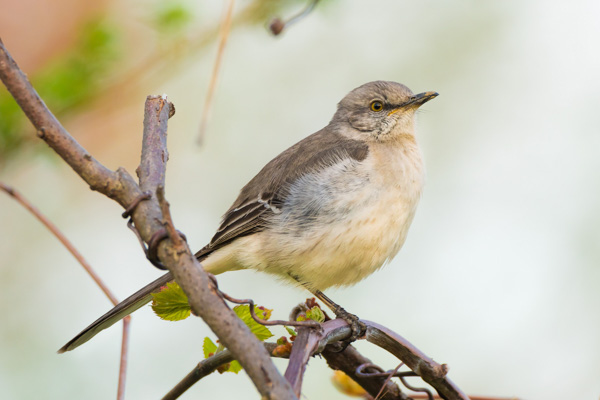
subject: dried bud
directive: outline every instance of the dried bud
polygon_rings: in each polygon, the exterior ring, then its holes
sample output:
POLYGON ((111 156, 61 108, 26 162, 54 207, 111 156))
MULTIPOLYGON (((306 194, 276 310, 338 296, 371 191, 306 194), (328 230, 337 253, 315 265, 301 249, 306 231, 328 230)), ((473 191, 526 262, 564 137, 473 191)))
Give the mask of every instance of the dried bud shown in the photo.
POLYGON ((278 18, 274 18, 271 22, 269 26, 270 32, 274 35, 278 35, 282 32, 285 27, 285 23, 280 19, 278 18))

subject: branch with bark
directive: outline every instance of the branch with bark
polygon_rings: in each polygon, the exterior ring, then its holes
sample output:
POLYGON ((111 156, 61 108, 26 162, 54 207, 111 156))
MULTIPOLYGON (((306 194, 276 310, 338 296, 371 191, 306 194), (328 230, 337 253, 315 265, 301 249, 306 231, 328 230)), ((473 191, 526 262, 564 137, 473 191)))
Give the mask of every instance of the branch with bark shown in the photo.
MULTIPOLYGON (((13 188, 0 181, 0 190, 4 191, 13 198, 39 220, 63 245, 73 256, 90 276, 107 297, 113 305, 117 305, 119 301, 110 290, 79 251, 75 247, 58 228, 58 227, 44 215, 30 202, 20 193, 13 188)), ((123 400, 125 395, 126 372, 128 353, 129 329, 131 317, 127 315, 123 320, 123 326, 119 367, 119 375, 117 391, 117 400, 123 400)))
MULTIPOLYGON (((132 220, 144 241, 148 243, 155 234, 163 229, 163 216, 156 197, 156 191, 159 186, 163 187, 167 158, 166 138, 168 121, 172 106, 164 96, 149 96, 146 101, 141 163, 138 169, 139 184, 122 168, 112 171, 95 159, 66 131, 46 106, 11 56, 0 39, 0 78, 38 132, 38 136, 48 144, 91 188, 118 202, 124 209, 149 190, 153 197, 139 203, 132 213, 132 220)), ((188 296, 192 310, 204 320, 241 364, 263 397, 270 399, 296 399, 291 387, 276 369, 263 346, 225 303, 215 290, 208 276, 184 242, 176 246, 170 238, 159 242, 157 254, 159 259, 173 274, 176 280, 188 296)))

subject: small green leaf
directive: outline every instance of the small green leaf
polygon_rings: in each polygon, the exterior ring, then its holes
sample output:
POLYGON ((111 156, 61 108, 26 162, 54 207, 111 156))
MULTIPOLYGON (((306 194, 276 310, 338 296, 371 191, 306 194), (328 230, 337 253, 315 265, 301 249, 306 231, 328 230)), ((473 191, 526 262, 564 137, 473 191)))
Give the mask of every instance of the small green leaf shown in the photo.
POLYGON ((190 316, 190 308, 187 297, 178 284, 174 282, 170 282, 157 293, 152 293, 153 300, 152 304, 152 308, 157 315, 163 320, 176 321, 185 319, 190 316))
POLYGON ((296 333, 295 329, 291 328, 292 327, 285 326, 285 328, 290 336, 297 336, 297 331, 296 333))
POLYGON ((227 372, 232 372, 236 374, 242 370, 242 367, 237 360, 235 360, 231 362, 227 372))
MULTIPOLYGON (((269 329, 255 321, 250 314, 250 310, 248 305, 239 305, 232 308, 236 314, 250 329, 252 333, 254 333, 259 340, 263 341, 273 336, 269 329)), ((254 309, 259 318, 269 315, 271 310, 270 309, 268 313, 261 309, 256 305, 254 309)))
POLYGON ((203 348, 204 358, 208 358, 213 355, 217 352, 217 346, 209 337, 205 337, 204 340, 203 344, 203 348))
POLYGON ((325 321, 325 317, 323 312, 320 307, 316 306, 314 306, 306 312, 306 316, 310 319, 315 321, 321 323, 325 321))

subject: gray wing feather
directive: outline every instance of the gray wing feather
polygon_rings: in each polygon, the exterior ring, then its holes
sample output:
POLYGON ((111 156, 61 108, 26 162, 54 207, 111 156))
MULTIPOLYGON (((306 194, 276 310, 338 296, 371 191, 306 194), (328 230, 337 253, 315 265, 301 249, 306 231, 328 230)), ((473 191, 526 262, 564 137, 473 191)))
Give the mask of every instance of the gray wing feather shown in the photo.
POLYGON ((315 170, 349 157, 359 161, 364 160, 368 153, 368 146, 365 142, 349 139, 344 137, 326 127, 322 130, 304 139, 282 153, 266 165, 241 191, 239 196, 223 217, 221 225, 209 244, 197 253, 197 257, 202 256, 221 247, 235 239, 264 229, 268 222, 269 217, 283 206, 289 185, 302 176, 315 170))

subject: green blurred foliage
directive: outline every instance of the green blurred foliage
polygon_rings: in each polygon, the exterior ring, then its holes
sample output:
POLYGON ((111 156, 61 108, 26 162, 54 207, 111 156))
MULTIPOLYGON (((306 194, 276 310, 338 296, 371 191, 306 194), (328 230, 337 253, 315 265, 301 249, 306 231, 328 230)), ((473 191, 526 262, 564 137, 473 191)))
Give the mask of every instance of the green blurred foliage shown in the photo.
MULTIPOLYGON (((120 49, 121 35, 114 25, 107 18, 99 18, 82 25, 76 44, 66 53, 46 66, 31 78, 32 83, 49 108, 58 116, 83 104, 93 96, 101 86, 102 80, 114 67, 121 54, 120 49)), ((29 139, 22 132, 28 127, 28 123, 22 112, 8 92, 4 91, 0 93, 0 159, 5 160, 23 144, 29 139)))
POLYGON ((182 34, 190 25, 193 19, 193 13, 189 4, 179 1, 171 1, 167 2, 159 2, 152 18, 153 25, 161 34, 176 35, 182 34))
MULTIPOLYGON (((103 89, 103 82, 109 82, 110 75, 115 73, 120 62, 126 54, 122 46, 126 41, 123 33, 110 17, 105 16, 94 19, 83 25, 77 35, 78 40, 69 50, 47 65, 30 78, 37 91, 53 113, 60 119, 70 112, 77 111, 103 89)), ((199 7, 189 0, 175 0, 173 1, 155 1, 146 23, 157 31, 159 40, 163 44, 159 48, 166 52, 181 47, 183 37, 188 34, 197 19, 194 12, 199 7)), ((5 90, 0 95, 0 164, 16 154, 23 145, 38 142, 34 136, 25 133, 30 130, 30 125, 13 99, 5 90)), ((254 0, 245 5, 236 5, 233 29, 246 25, 256 25, 264 29, 275 16, 286 20, 304 10, 309 3, 302 0, 292 0, 283 2, 279 0, 254 0)), ((335 0, 321 0, 315 10, 304 17, 310 18, 310 14, 335 0)), ((211 42, 202 37, 195 39, 201 47, 211 42)), ((171 56, 169 68, 183 59, 174 60, 171 56)), ((192 54, 196 52, 188 52, 183 54, 192 54)), ((209 25, 215 25, 212 20, 209 25)))

